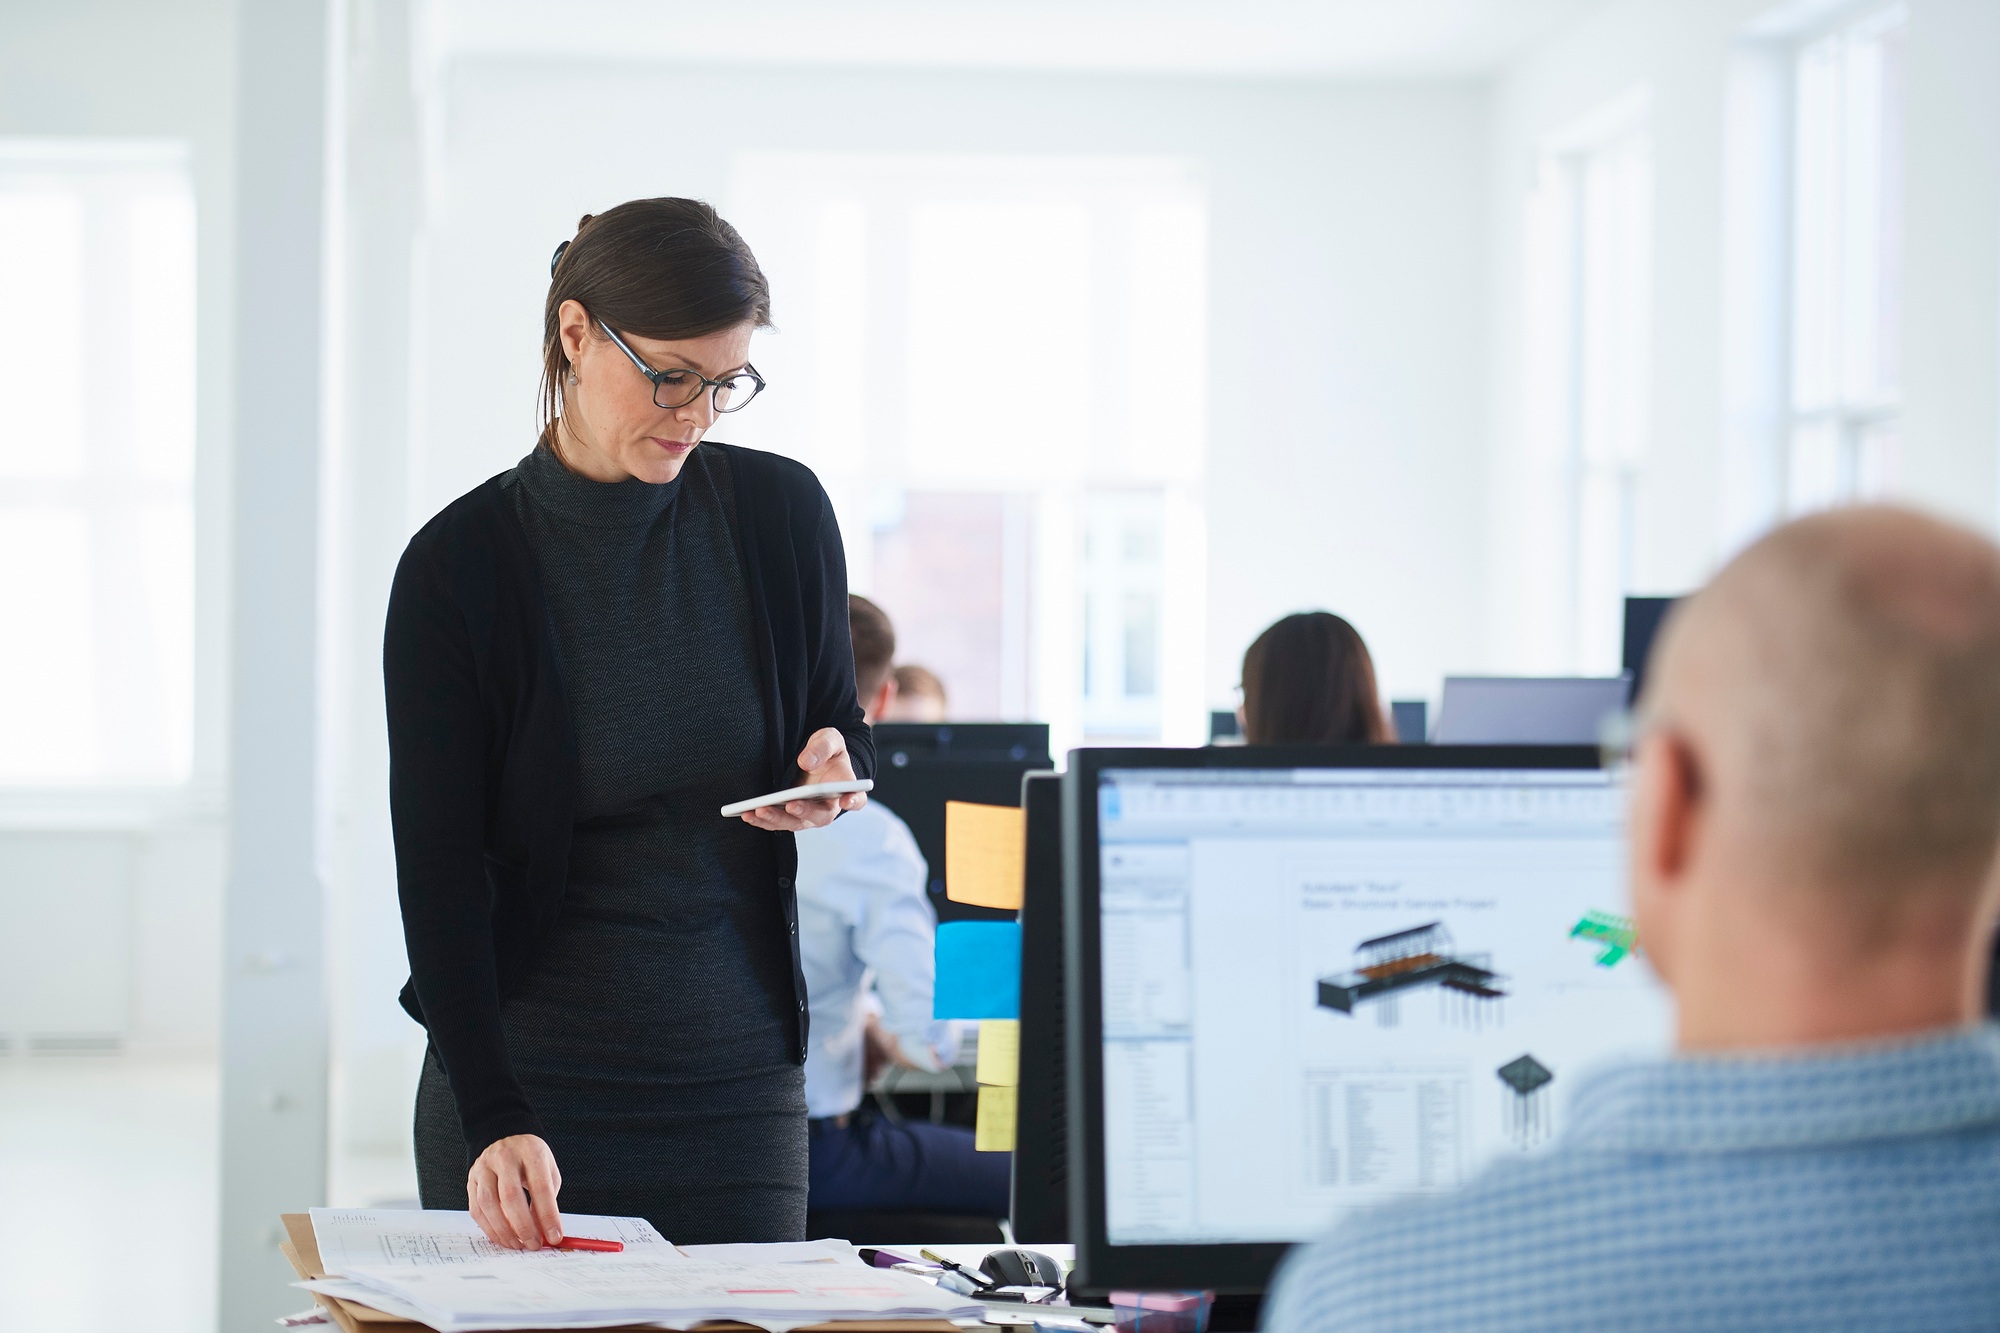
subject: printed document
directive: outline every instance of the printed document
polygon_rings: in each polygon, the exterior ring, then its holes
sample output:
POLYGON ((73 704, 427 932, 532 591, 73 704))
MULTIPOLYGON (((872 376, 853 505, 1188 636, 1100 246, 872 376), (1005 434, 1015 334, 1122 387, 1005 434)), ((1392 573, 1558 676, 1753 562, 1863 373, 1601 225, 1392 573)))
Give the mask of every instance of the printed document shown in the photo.
POLYGON ((447 1265, 365 1264, 353 1267, 350 1278, 423 1312, 423 1321, 444 1333, 474 1333, 525 1328, 582 1328, 631 1322, 715 1319, 791 1323, 860 1318, 977 1318, 980 1305, 919 1278, 889 1270, 817 1263, 713 1264, 642 1251, 617 1255, 559 1253, 543 1264, 490 1260, 447 1265))
MULTIPOLYGON (((529 1260, 568 1257, 567 1251, 514 1251, 492 1244, 466 1210, 313 1209, 310 1214, 324 1272, 333 1276, 346 1276, 353 1265, 457 1265, 494 1260, 529 1260)), ((643 1218, 564 1213, 562 1219, 565 1235, 622 1241, 628 1253, 647 1253, 670 1262, 680 1257, 652 1225, 643 1218)))
POLYGON ((760 1263, 842 1263, 865 1266, 854 1246, 845 1240, 825 1238, 810 1241, 723 1243, 674 1247, 688 1259, 709 1263, 753 1264, 760 1263))

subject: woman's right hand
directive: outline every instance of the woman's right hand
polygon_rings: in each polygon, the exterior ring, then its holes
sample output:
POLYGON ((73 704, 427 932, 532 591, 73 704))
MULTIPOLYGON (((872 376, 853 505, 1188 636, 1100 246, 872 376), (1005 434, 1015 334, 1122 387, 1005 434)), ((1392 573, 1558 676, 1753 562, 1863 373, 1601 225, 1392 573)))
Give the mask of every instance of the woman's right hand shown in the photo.
POLYGON ((492 1243, 510 1249, 534 1250, 559 1243, 563 1237, 557 1201, 562 1178, 547 1142, 535 1135, 521 1134, 498 1140, 484 1150, 468 1172, 468 1193, 471 1215, 492 1243))

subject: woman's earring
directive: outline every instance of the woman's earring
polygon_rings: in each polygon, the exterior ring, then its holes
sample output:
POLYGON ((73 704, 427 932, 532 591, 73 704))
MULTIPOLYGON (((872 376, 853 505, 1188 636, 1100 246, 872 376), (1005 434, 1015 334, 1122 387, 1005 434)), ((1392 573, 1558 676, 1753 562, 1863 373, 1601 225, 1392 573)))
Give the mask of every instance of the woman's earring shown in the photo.
POLYGON ((567 385, 574 386, 578 384, 578 378, 574 369, 571 369, 567 377, 567 385))

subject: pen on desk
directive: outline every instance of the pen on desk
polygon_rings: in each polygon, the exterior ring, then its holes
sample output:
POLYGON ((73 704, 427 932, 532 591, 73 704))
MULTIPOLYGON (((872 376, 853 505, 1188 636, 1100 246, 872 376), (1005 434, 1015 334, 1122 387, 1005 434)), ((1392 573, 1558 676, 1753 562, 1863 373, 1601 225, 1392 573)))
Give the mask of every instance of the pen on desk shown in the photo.
POLYGON ((908 1257, 887 1249, 863 1247, 856 1251, 863 1261, 874 1267, 891 1268, 897 1264, 916 1262, 908 1257))
POLYGON ((554 1248, 561 1250, 618 1253, 623 1251, 624 1247, 622 1241, 566 1236, 554 1248))
POLYGON ((994 1279, 975 1269, 967 1268, 927 1249, 920 1249, 919 1254, 924 1259, 940 1265, 948 1270, 961 1273, 980 1287, 992 1287, 998 1285, 994 1279))

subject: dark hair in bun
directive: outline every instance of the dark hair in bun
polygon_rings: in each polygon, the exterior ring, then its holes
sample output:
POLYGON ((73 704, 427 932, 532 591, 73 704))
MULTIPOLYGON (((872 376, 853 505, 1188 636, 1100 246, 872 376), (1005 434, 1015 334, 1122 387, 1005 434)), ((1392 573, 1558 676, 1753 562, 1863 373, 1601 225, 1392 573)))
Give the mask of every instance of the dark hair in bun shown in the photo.
POLYGON ((559 336, 558 317, 563 302, 576 299, 596 319, 625 333, 665 340, 695 338, 745 324, 765 328, 771 324, 769 286, 751 250, 737 231, 704 201, 673 197, 628 201, 600 215, 583 214, 575 237, 556 248, 545 307, 543 368, 540 389, 541 439, 553 448, 569 361, 559 336))

